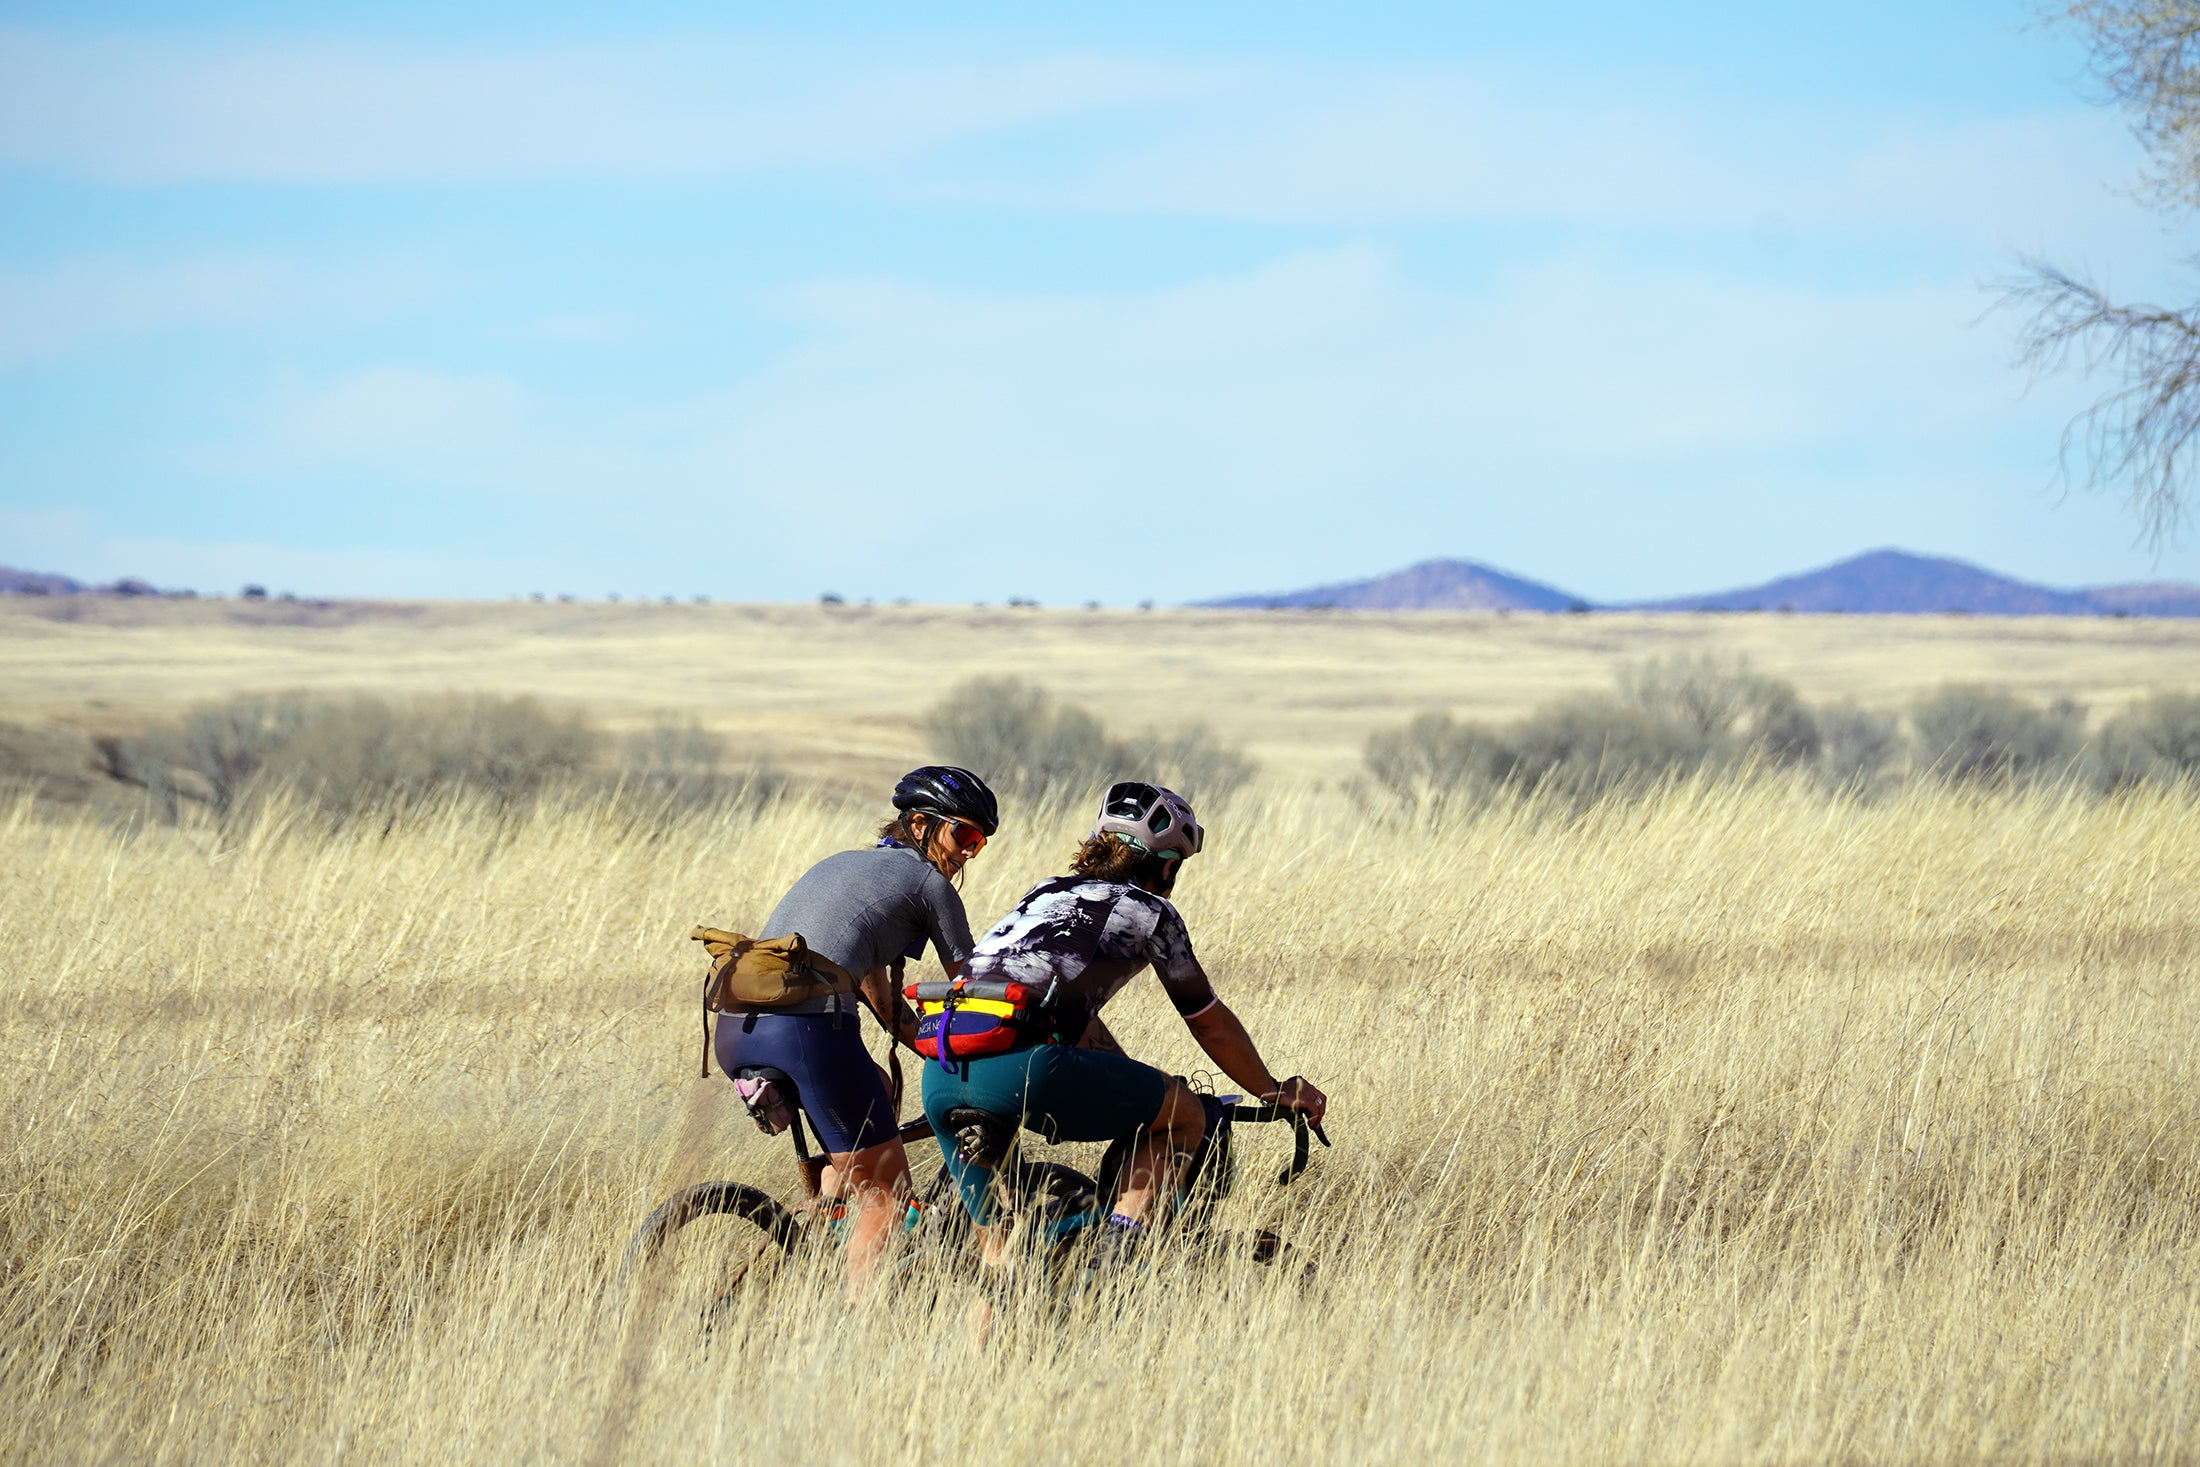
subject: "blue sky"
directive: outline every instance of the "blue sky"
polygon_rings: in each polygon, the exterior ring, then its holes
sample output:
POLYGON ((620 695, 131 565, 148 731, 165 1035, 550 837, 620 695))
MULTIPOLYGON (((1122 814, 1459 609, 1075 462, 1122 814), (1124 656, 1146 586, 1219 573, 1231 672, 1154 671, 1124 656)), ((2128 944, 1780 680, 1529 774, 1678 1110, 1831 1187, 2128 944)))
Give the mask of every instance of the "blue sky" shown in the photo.
POLYGON ((2074 377, 2027 382, 1988 287, 2027 252, 2090 268, 2124 293, 2183 298, 2185 241, 2124 195, 2143 163, 2120 118, 2086 101, 2081 42, 2020 5, 1861 6, 1795 16, 1774 7, 1108 7, 1104 17, 999 6, 838 6, 823 20, 765 7, 110 5, 0 3, 0 563, 220 591, 251 580, 308 594, 674 596, 1177 601, 1370 575, 1437 554, 1477 558, 1599 600, 1677 594, 1764 579, 1886 544, 1958 556, 2054 584, 2200 576, 2193 544, 2150 552, 2118 499, 2057 491, 2058 435, 2089 389, 2074 377))

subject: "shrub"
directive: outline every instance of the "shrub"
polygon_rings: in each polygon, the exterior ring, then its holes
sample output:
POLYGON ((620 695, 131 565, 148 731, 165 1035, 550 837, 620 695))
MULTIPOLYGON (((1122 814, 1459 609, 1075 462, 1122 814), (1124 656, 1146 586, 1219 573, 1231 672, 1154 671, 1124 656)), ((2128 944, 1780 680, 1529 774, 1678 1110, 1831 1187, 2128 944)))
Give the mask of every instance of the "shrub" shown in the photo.
POLYGON ((1822 781, 1832 790, 1847 793, 1868 793, 1885 783, 1904 746, 1897 718, 1845 704, 1816 711, 1815 717, 1820 739, 1818 767, 1822 781))
POLYGON ((1190 798, 1220 798, 1249 783, 1258 771, 1258 763, 1241 749, 1225 744, 1206 724, 1193 724, 1173 734, 1148 733, 1129 740, 1124 747, 1124 770, 1152 769, 1159 782, 1190 798))
POLYGON ((1576 804, 1585 804, 1609 794, 1640 792, 1664 778, 1688 772, 1703 763, 1714 742, 1689 727, 1651 716, 1613 697, 1591 695, 1562 700, 1530 715, 1509 730, 1507 739, 1512 755, 1511 782, 1524 791, 1548 791, 1576 804))
POLYGON ((1086 799, 1118 779, 1139 778, 1161 782, 1190 798, 1214 798, 1246 784, 1258 767, 1240 750, 1225 745, 1202 724, 1169 733, 1152 732, 1128 740, 1113 738, 1095 715, 1081 706, 1058 703, 1043 689, 1020 678, 973 678, 955 687, 925 715, 923 726, 939 756, 970 768, 1007 793, 1034 800, 1050 798, 1086 799))
MULTIPOLYGON (((93 799, 103 786, 93 741, 80 730, 61 726, 0 722, 0 798, 11 798, 19 791, 27 791, 43 799, 80 805, 93 799)), ((42 590, 24 594, 47 594, 42 590)))
POLYGON ((1817 721, 1790 684, 1755 673, 1744 660, 1680 653, 1624 667, 1617 676, 1618 694, 1578 696, 1544 706, 1504 730, 1454 722, 1446 713, 1421 714, 1401 729, 1376 733, 1365 746, 1363 762, 1373 781, 1411 812, 1433 814, 1480 803, 1498 791, 1543 792, 1579 806, 1610 795, 1639 792, 1665 779, 1706 767, 1738 766, 1756 759, 1780 765, 1806 762, 1819 754, 1823 740, 1817 721))
POLYGON ((786 780, 765 765, 729 766, 726 741, 691 718, 682 719, 662 714, 650 726, 628 733, 622 741, 623 766, 618 787, 630 795, 681 809, 739 802, 765 802, 783 792, 786 780))
POLYGON ((184 798, 208 805, 220 816, 230 813, 260 770, 316 717, 316 705, 300 694, 240 695, 224 702, 194 705, 175 724, 157 725, 136 736, 102 739, 98 746, 103 765, 112 778, 142 787, 165 818, 176 819, 184 798))
POLYGON ((1706 756, 1736 757, 1757 756, 1778 764, 1806 763, 1818 754, 1822 737, 1816 722, 1790 683, 1754 672, 1745 658, 1725 659, 1706 654, 1681 653, 1646 660, 1623 669, 1617 677, 1622 702, 1682 736, 1698 740, 1706 756))
POLYGON ((1951 685, 1923 699, 1913 707, 1910 717, 1920 767, 1939 777, 1955 781, 2007 783, 2064 776, 2073 771, 2083 744, 2083 709, 2065 699, 2043 710, 2000 690, 1970 685, 1951 685))
POLYGON ((264 780, 296 787, 333 815, 344 816, 375 807, 412 804, 433 795, 462 789, 508 809, 558 787, 572 785, 589 771, 605 741, 580 715, 552 713, 532 698, 466 694, 393 703, 367 696, 321 707, 263 767, 264 780))
POLYGON ((2092 776, 2098 786, 2110 790, 2146 782, 2165 782, 2200 777, 2200 695, 2165 692, 2136 703, 2105 723, 2092 752, 2092 776))
POLYGON ((688 803, 686 796, 695 789, 716 783, 725 762, 725 741, 691 718, 683 720, 662 714, 647 727, 628 733, 622 741, 624 772, 622 786, 688 803))
POLYGON ((156 725, 134 737, 101 740, 98 753, 109 776, 144 788, 162 814, 173 820, 186 800, 204 804, 220 817, 276 786, 294 788, 339 818, 375 806, 410 803, 443 790, 464 789, 508 806, 579 778, 591 767, 603 740, 577 715, 552 714, 532 699, 481 695, 426 698, 400 703, 364 696, 335 701, 290 694, 275 696, 248 695, 194 707, 172 724, 156 725))
POLYGON ((1457 722, 1447 713, 1426 711, 1397 730, 1378 731, 1368 738, 1362 758, 1369 775, 1410 813, 1440 817, 1456 808, 1478 804, 1502 785, 1512 772, 1515 757, 1506 742, 1482 726, 1457 722))

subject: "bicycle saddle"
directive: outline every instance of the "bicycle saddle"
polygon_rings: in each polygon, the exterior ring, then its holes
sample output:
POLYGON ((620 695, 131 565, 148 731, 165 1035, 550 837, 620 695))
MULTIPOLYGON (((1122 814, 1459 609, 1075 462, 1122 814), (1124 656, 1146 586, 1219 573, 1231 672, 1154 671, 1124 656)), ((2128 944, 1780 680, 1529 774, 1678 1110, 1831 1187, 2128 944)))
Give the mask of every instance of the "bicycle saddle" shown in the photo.
MULTIPOLYGON (((799 1093, 790 1076, 778 1068, 765 1066, 739 1066, 727 1074, 751 1119, 767 1136, 776 1136, 795 1124, 799 1093)), ((798 1152, 801 1145, 798 1132, 798 1152)))
POLYGON ((954 1107, 945 1112, 946 1127, 954 1139, 958 1155, 967 1163, 997 1170, 1005 1161, 1019 1129, 1016 1118, 972 1107, 954 1107))

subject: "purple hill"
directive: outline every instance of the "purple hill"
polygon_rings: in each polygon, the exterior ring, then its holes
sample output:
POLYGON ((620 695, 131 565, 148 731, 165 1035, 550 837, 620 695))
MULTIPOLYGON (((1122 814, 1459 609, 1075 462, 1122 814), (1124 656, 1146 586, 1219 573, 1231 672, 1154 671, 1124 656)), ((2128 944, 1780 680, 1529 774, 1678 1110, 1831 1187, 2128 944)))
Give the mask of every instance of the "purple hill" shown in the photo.
POLYGON ((1471 561, 1439 559, 1423 562, 1383 577, 1325 585, 1293 592, 1238 596, 1197 603, 1206 607, 1231 609, 1320 608, 1371 610, 1515 610, 1562 611, 1587 607, 1587 603, 1570 593, 1471 561))
POLYGON ((0 566, 0 595, 23 595, 42 596, 75 594, 86 588, 72 578, 56 574, 25 571, 0 566))
POLYGON ((2200 586, 2176 583, 2141 583, 2092 588, 2087 594, 2107 614, 2160 617, 2200 617, 2200 586))
MULTIPOLYGON (((2038 615, 2200 617, 2200 586, 2159 582, 2061 590, 2022 581, 1961 561, 1882 548, 1822 568, 1740 589, 1649 601, 1595 605, 1598 610, 1683 611, 1792 611, 1800 613, 2038 615)), ((1387 576, 1281 593, 1230 597, 1198 604, 1224 608, 1330 608, 1397 611, 1499 609, 1533 611, 1591 610, 1591 603, 1557 588, 1465 560, 1431 560, 1387 576)))
POLYGON ((1768 611, 1880 613, 1929 613, 1962 612, 1986 615, 2098 615, 2104 610, 2088 592, 2056 590, 2012 579, 1963 562, 1883 548, 1826 567, 1740 589, 1628 605, 1625 609, 1668 611, 1768 611))

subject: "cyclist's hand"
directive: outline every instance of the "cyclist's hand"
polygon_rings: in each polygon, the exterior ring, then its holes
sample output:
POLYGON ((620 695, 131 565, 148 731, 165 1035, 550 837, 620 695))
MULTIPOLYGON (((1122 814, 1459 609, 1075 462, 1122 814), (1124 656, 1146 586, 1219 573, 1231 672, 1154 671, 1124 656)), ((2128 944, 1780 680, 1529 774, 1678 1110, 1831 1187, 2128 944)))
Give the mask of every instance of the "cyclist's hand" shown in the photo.
POLYGON ((1326 1108, 1326 1095, 1303 1077, 1295 1076, 1282 1082, 1270 1096, 1264 1098, 1264 1102, 1300 1111, 1306 1114, 1310 1122, 1318 1126, 1322 1122, 1326 1108))

